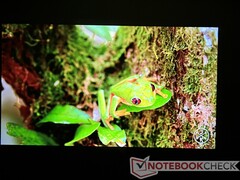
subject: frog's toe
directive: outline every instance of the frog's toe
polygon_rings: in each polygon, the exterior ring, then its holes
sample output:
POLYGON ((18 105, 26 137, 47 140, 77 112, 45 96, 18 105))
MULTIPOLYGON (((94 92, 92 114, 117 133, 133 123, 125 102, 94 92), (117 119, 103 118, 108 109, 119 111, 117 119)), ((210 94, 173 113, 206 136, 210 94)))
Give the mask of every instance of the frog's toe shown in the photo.
POLYGON ((119 110, 115 112, 115 115, 119 116, 117 117, 123 116, 130 115, 130 112, 127 112, 126 109, 121 109, 123 110, 119 110))

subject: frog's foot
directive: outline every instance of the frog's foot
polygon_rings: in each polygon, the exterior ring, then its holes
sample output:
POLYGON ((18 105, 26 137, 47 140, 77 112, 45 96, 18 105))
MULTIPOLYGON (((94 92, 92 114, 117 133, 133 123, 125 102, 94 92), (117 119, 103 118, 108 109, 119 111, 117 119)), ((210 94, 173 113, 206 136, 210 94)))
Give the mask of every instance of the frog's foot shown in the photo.
POLYGON ((117 110, 115 113, 115 115, 119 117, 122 116, 130 115, 130 112, 127 112, 126 109, 121 109, 123 110, 117 110))
POLYGON ((167 98, 169 96, 161 91, 162 90, 156 89, 156 90, 157 94, 158 94, 164 98, 167 98))
POLYGON ((113 118, 111 116, 105 120, 105 124, 112 130, 114 130, 114 128, 110 123, 111 120, 112 122, 113 118))

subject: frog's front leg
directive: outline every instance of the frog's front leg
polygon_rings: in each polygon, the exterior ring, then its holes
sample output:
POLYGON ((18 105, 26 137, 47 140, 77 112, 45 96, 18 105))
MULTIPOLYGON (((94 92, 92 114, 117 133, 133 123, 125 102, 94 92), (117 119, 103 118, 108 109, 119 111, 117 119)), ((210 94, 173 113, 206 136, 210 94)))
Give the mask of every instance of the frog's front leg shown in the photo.
POLYGON ((98 93, 98 104, 100 111, 101 118, 103 123, 106 127, 108 127, 113 130, 114 129, 110 122, 111 121, 115 118, 119 118, 120 116, 129 115, 130 113, 125 110, 116 110, 118 106, 118 104, 122 102, 122 103, 126 102, 124 100, 118 97, 113 94, 111 94, 108 100, 108 102, 107 107, 105 101, 104 92, 103 90, 99 90, 98 93))
POLYGON ((105 121, 106 125, 107 124, 109 128, 113 130, 114 129, 110 123, 110 120, 111 122, 114 118, 118 118, 117 119, 121 116, 130 115, 130 113, 126 111, 126 109, 121 110, 117 110, 118 105, 121 103, 128 104, 125 100, 117 96, 112 93, 109 98, 108 103, 107 110, 109 114, 108 113, 108 117, 105 121))
POLYGON ((109 99, 109 114, 114 117, 116 118, 120 118, 118 117, 128 115, 131 114, 125 110, 127 109, 120 110, 117 110, 118 105, 121 103, 125 104, 130 105, 129 103, 122 98, 119 97, 113 94, 112 93, 109 99))

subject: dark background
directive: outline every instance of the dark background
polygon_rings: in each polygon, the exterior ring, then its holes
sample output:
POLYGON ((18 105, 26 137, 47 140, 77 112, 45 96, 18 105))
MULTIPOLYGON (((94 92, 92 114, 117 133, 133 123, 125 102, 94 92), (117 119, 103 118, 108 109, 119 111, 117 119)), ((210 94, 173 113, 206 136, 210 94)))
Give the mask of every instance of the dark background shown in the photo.
MULTIPOLYGON (((87 147, 83 148, 73 147, 19 146, 9 145, 11 146, 4 145, 0 146, 1 163, 0 176, 1 179, 6 179, 16 174, 16 170, 21 170, 17 173, 20 177, 47 178, 51 175, 56 179, 63 174, 67 175, 69 180, 76 176, 77 179, 94 178, 117 179, 138 179, 130 174, 130 165, 129 161, 130 157, 144 158, 150 155, 150 160, 219 160, 240 160, 239 152, 239 92, 238 88, 239 84, 239 67, 237 64, 239 60, 239 31, 237 27, 239 23, 239 11, 235 3, 230 1, 224 2, 196 1, 163 1, 149 0, 145 2, 133 1, 93 1, 85 2, 68 0, 64 2, 54 1, 43 1, 27 3, 13 1, 1 3, 0 19, 1 23, 37 23, 72 24, 90 24, 113 25, 149 25, 172 26, 196 26, 219 27, 218 85, 217 104, 217 112, 216 149, 212 150, 196 149, 156 149, 148 148, 144 149, 136 148, 95 148, 87 147)), ((177 177, 185 177, 185 173, 179 172, 159 172, 159 174, 147 179, 160 178, 165 175, 177 175, 177 177)), ((202 175, 203 173, 196 172, 192 175, 202 175)))

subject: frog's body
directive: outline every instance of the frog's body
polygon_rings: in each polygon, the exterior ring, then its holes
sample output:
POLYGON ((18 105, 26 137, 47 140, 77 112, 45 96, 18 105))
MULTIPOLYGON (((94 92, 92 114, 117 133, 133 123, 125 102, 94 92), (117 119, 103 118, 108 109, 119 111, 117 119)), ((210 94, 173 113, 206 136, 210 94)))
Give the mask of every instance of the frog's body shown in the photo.
MULTIPOLYGON (((163 86, 160 86, 154 83, 152 78, 147 78, 143 76, 139 75, 133 75, 121 81, 114 85, 110 88, 110 95, 107 106, 106 108, 104 97, 99 98, 99 104, 102 108, 101 115, 103 121, 105 125, 112 129, 114 128, 110 125, 110 121, 114 118, 119 118, 119 116, 129 115, 130 113, 125 110, 125 109, 117 111, 117 108, 120 103, 123 103, 129 106, 142 107, 148 107, 154 104, 156 99, 156 94, 158 94, 167 99, 167 95, 161 92, 163 86)), ((99 95, 104 96, 103 91, 102 89, 100 92, 99 90, 99 95)))
POLYGON ((146 79, 137 75, 135 75, 123 80, 110 88, 110 93, 114 94, 116 96, 120 97, 122 101, 126 104, 130 106, 134 106, 143 107, 150 106, 155 102, 156 96, 156 92, 154 88, 158 86, 157 85, 149 81, 146 81, 146 79), (139 99, 140 103, 133 101, 134 99, 135 98, 139 99))

